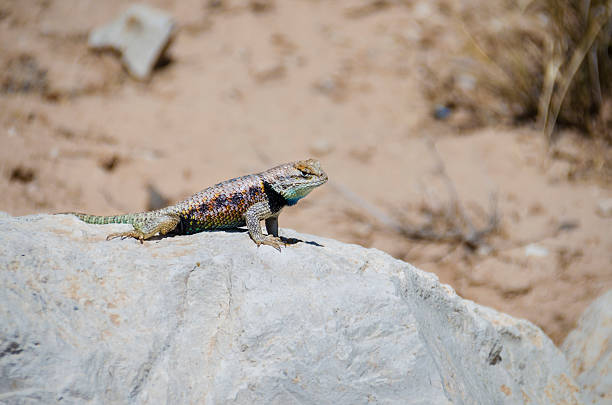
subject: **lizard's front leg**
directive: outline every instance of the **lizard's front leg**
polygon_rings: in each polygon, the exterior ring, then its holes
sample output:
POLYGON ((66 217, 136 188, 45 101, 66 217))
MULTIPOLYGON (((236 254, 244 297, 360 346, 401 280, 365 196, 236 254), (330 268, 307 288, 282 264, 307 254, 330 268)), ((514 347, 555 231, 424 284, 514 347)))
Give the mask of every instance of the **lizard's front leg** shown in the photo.
POLYGON ((267 229, 271 234, 267 235, 263 235, 261 227, 260 221, 270 214, 270 209, 268 204, 264 202, 259 202, 251 206, 244 215, 246 224, 251 238, 258 246, 262 244, 271 246, 280 251, 281 251, 281 246, 285 246, 285 245, 278 236, 278 224, 276 221, 276 229, 266 220, 266 225, 267 229))
POLYGON ((145 240, 159 233, 163 235, 175 229, 180 221, 180 217, 173 215, 161 215, 157 217, 146 217, 138 220, 133 223, 134 230, 125 232, 113 233, 107 236, 107 240, 108 240, 118 237, 131 237, 140 240, 141 244, 145 240))

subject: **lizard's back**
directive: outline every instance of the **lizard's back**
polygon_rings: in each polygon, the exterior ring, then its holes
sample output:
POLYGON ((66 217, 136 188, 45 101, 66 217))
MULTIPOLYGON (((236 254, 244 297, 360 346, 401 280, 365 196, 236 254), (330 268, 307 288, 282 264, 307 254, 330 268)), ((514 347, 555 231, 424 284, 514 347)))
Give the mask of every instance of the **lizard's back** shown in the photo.
MULTIPOLYGON (((180 222, 177 226, 176 232, 182 234, 191 234, 205 230, 231 228, 245 225, 244 215, 249 207, 258 202, 268 202, 275 199, 272 193, 278 194, 269 188, 261 174, 251 174, 222 182, 198 192, 189 198, 176 204, 172 208, 180 217, 180 222)), ((273 207, 278 211, 283 206, 273 207)))

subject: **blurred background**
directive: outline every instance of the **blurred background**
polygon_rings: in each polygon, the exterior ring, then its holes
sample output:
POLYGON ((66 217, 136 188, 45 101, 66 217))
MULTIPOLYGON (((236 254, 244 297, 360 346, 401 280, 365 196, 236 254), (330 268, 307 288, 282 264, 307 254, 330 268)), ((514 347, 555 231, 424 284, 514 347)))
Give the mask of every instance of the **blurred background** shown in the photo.
POLYGON ((145 3, 173 18, 175 26, 170 44, 146 79, 134 78, 117 52, 94 50, 88 44, 90 33, 119 17, 132 3, 116 0, 0 0, 0 209, 14 215, 76 211, 105 215, 159 208, 223 180, 263 170, 281 163, 310 157, 319 158, 331 181, 282 214, 279 226, 375 248, 434 273, 464 297, 536 323, 559 344, 591 301, 612 287, 612 62, 612 1, 401 0, 341 1, 305 0, 159 0, 145 3))

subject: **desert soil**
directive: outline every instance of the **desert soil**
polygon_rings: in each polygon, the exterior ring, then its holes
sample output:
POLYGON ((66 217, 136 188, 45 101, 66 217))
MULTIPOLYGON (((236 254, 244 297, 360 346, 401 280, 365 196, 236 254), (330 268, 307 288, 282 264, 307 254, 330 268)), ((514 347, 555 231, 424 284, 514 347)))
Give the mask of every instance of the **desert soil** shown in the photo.
MULTIPOLYGON (((87 48, 87 32, 117 16, 129 3, 115 0, 2 0, 0 10, 0 209, 14 215, 76 211, 107 214, 147 210, 151 187, 174 202, 219 181, 262 170, 279 163, 311 157, 320 159, 331 181, 279 217, 281 226, 382 250, 436 274, 462 296, 536 323, 560 344, 588 303, 612 287, 612 219, 598 213, 597 204, 612 197, 610 186, 589 177, 572 180, 572 160, 552 158, 542 135, 533 121, 519 126, 490 126, 467 130, 453 121, 467 119, 453 114, 441 121, 433 118, 434 105, 423 93, 430 77, 425 67, 456 48, 460 35, 446 28, 451 17, 443 2, 265 1, 160 0, 148 2, 174 15, 180 29, 169 50, 170 62, 156 69, 148 83, 130 79, 114 53, 94 53, 87 48), (380 219, 379 210, 397 221, 423 222, 425 208, 442 212, 453 198, 448 179, 456 190, 456 197, 477 228, 485 223, 492 194, 497 196, 500 228, 474 251, 460 244, 417 241, 401 236, 380 219)), ((566 129, 559 143, 569 156, 581 149, 582 137, 566 129)))

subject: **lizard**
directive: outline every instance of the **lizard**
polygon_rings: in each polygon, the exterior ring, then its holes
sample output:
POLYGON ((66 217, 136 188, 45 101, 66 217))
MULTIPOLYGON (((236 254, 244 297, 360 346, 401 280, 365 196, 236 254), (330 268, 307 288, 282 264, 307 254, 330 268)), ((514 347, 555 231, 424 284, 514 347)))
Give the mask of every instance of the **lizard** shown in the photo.
POLYGON ((228 180, 207 188, 176 204, 157 210, 111 216, 97 216, 74 212, 63 213, 74 215, 86 223, 95 224, 106 224, 117 223, 130 224, 134 227, 131 231, 113 233, 107 236, 107 240, 119 237, 124 238, 134 238, 142 242, 158 234, 165 235, 170 233, 184 235, 192 234, 208 230, 218 230, 246 226, 251 239, 258 245, 269 245, 280 251, 283 243, 278 234, 278 217, 283 207, 294 205, 317 187, 327 182, 328 177, 321 167, 320 162, 315 158, 283 164, 259 173, 247 175, 228 180), (265 221, 267 235, 262 234, 261 220, 265 221))

